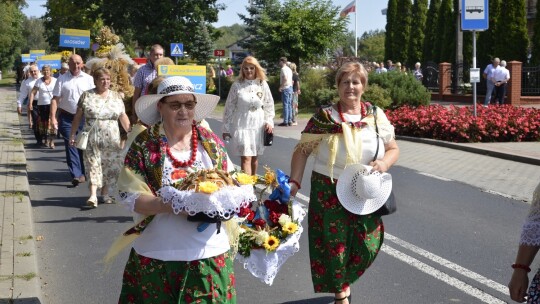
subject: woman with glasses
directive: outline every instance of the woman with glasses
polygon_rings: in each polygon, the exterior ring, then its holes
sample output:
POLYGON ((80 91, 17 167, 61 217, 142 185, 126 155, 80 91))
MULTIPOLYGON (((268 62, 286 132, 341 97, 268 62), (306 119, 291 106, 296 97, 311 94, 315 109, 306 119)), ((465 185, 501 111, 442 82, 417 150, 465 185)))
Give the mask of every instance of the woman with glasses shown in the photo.
POLYGON ((241 169, 247 174, 254 175, 257 173, 258 161, 258 156, 263 154, 265 148, 264 143, 264 134, 273 132, 274 125, 273 120, 275 115, 274 108, 274 101, 270 91, 265 73, 256 58, 249 56, 242 61, 239 78, 232 85, 227 98, 223 118, 222 135, 225 140, 231 139, 231 144, 229 151, 234 155, 240 156, 241 160, 241 169))

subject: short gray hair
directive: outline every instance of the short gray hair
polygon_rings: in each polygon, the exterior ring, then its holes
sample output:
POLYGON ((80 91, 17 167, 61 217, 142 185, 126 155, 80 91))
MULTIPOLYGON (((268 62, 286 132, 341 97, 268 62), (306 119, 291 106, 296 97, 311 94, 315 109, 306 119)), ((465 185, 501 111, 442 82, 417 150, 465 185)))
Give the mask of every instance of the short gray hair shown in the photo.
POLYGON ((500 63, 500 64, 502 67, 506 67, 507 63, 505 60, 502 60, 500 63))

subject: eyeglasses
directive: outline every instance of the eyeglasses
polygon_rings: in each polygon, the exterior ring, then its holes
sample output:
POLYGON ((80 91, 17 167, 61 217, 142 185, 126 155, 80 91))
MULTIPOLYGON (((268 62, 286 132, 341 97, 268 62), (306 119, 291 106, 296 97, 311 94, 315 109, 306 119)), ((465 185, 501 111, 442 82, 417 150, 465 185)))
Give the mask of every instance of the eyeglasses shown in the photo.
POLYGON ((163 102, 163 103, 167 104, 170 109, 175 112, 179 110, 183 107, 187 110, 193 110, 196 106, 197 102, 193 101, 188 102, 184 103, 172 102, 171 103, 163 102))
POLYGON ((243 67, 243 70, 255 70, 255 67, 243 67))

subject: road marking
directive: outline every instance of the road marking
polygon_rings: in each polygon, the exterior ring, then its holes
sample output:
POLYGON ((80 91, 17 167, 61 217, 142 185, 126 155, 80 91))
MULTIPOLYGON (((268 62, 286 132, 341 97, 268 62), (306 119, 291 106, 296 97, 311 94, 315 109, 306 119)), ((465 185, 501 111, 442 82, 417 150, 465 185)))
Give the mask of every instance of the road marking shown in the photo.
POLYGON ((384 238, 401 246, 411 251, 432 261, 456 272, 462 275, 480 283, 501 293, 509 296, 508 288, 505 286, 483 276, 458 265, 452 262, 407 242, 385 232, 384 238))
MULTIPOLYGON (((381 250, 386 253, 418 269, 423 272, 436 278, 468 294, 481 300, 486 303, 507 303, 487 293, 460 280, 434 268, 398 250, 391 247, 385 243, 381 250)), ((447 268, 505 295, 510 296, 507 287, 481 275, 425 250, 385 232, 384 238, 396 244, 447 268)), ((298 192, 296 198, 307 205, 310 198, 298 192)))
POLYGON ((430 177, 441 180, 446 181, 454 181, 451 179, 446 178, 431 174, 423 172, 418 172, 419 174, 430 177))
POLYGON ((461 291, 478 299, 485 303, 496 304, 502 304, 507 302, 501 300, 470 285, 462 281, 432 267, 387 245, 383 244, 381 248, 382 251, 418 269, 423 272, 456 288, 461 291))

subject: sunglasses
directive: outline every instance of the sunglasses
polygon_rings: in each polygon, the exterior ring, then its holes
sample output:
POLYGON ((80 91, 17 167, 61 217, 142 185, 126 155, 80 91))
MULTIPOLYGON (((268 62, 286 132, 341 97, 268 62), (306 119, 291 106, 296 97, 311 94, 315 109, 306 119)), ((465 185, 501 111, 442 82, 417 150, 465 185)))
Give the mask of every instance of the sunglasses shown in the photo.
POLYGON ((167 103, 169 102, 162 102, 165 103, 172 111, 176 111, 175 112, 179 110, 183 107, 187 110, 193 110, 196 106, 197 102, 195 101, 190 101, 185 103, 173 102, 167 103))

